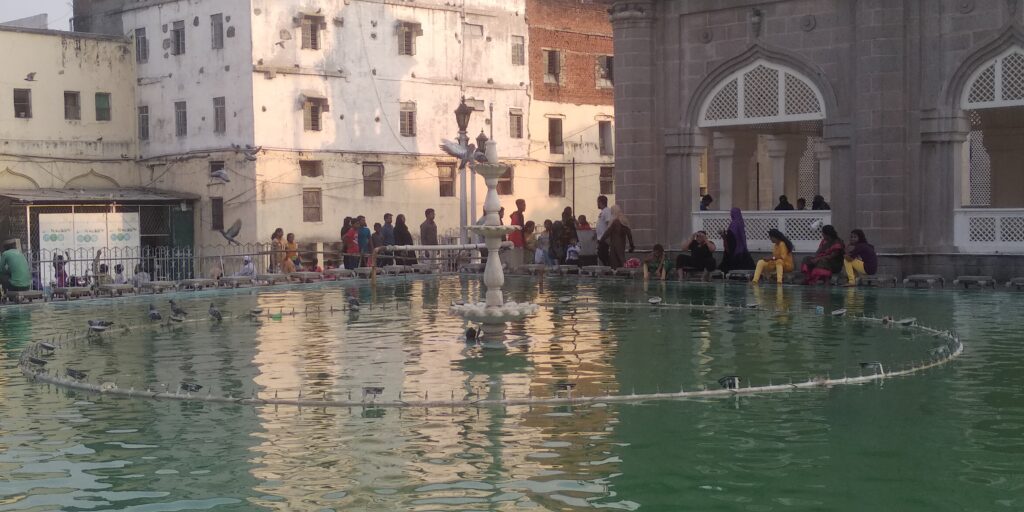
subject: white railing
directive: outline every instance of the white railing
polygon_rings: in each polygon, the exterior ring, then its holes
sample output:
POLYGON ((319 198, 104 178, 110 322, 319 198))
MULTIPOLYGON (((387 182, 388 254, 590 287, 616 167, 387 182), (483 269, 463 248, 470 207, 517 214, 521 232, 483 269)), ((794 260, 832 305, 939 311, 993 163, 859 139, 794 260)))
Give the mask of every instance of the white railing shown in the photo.
POLYGON ((973 209, 955 209, 954 224, 954 242, 960 252, 967 253, 989 254, 996 253, 1024 254, 1024 209, 971 208, 973 209))
MULTIPOLYGON (((771 229, 778 229, 790 238, 797 252, 815 252, 821 239, 820 225, 831 224, 831 210, 802 210, 800 211, 743 211, 748 248, 752 251, 771 252, 771 244, 766 233, 771 229)), ((727 229, 730 223, 730 213, 726 211, 700 211, 692 213, 694 231, 702 230, 707 232, 712 239, 719 239, 719 233, 727 229)))

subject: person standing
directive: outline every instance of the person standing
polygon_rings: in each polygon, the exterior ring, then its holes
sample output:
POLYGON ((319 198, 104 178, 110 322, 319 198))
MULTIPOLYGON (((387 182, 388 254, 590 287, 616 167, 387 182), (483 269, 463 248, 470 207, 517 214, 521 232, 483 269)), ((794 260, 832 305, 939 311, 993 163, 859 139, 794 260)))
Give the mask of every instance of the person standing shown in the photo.
POLYGON ((560 263, 565 264, 567 260, 568 248, 574 244, 573 240, 578 241, 578 237, 576 225, 576 219, 573 213, 572 208, 567 206, 562 213, 562 230, 560 234, 563 253, 559 255, 560 263))
POLYGON ((609 256, 609 266, 615 269, 625 266, 626 258, 626 244, 629 243, 629 252, 634 252, 635 248, 630 228, 627 220, 621 209, 618 205, 614 205, 610 209, 612 220, 601 240, 607 244, 609 256))
POLYGON ((346 269, 353 270, 359 266, 359 247, 358 240, 359 220, 356 219, 351 222, 348 229, 343 235, 344 255, 344 265, 346 269))
MULTIPOLYGON (((408 228, 404 214, 398 214, 395 219, 394 233, 395 241, 395 245, 402 246, 413 245, 413 239, 410 231, 408 228)), ((411 251, 401 251, 396 254, 398 264, 411 265, 417 263, 415 253, 411 251)))
POLYGON ((365 265, 368 260, 372 248, 371 245, 371 238, 372 234, 367 224, 365 216, 361 215, 356 218, 359 224, 357 235, 357 239, 361 256, 361 264, 365 265))
POLYGON ((597 199, 597 204, 599 212, 596 229, 596 237, 598 241, 598 246, 597 251, 600 264, 605 266, 609 266, 609 247, 604 236, 611 222, 611 214, 608 205, 608 198, 601 194, 597 199))
POLYGON ((276 228, 271 237, 271 245, 270 249, 271 253, 271 259, 270 273, 277 273, 281 271, 281 260, 286 258, 284 243, 283 239, 284 233, 282 228, 276 228))
POLYGON ((27 259, 21 251, 17 249, 16 241, 9 240, 3 243, 3 251, 0 255, 0 284, 5 294, 11 292, 29 290, 32 282, 30 268, 27 259))
POLYGON ((524 199, 517 199, 515 203, 517 210, 510 215, 510 225, 519 227, 520 229, 509 234, 508 236, 509 240, 513 243, 513 247, 518 248, 524 248, 524 242, 523 229, 525 225, 525 219, 526 203, 524 199))
POLYGON ((724 256, 719 269, 724 273, 734 270, 755 270, 755 264, 748 250, 745 232, 745 223, 740 209, 734 206, 730 212, 731 220, 728 229, 722 233, 723 241, 724 256))
MULTIPOLYGON (((393 217, 391 213, 385 213, 384 218, 384 224, 381 229, 381 232, 383 241, 383 245, 388 246, 395 245, 395 240, 394 227, 392 223, 393 217)), ((391 252, 388 252, 389 256, 383 260, 386 263, 394 263, 393 257, 390 257, 391 252)))
MULTIPOLYGON (((434 220, 435 218, 435 212, 433 208, 429 208, 424 211, 425 218, 424 222, 420 224, 420 245, 438 245, 437 225, 434 220)), ((429 260, 432 255, 430 251, 424 251, 424 256, 429 260)))

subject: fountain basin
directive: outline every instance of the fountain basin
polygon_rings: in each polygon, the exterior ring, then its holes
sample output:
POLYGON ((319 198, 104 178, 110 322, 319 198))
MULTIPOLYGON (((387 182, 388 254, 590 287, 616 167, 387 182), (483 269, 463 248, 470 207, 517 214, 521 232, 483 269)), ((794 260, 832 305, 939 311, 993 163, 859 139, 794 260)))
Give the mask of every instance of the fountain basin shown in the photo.
POLYGON ((540 309, 540 305, 525 303, 507 302, 500 306, 488 306, 483 302, 469 304, 455 305, 450 308, 449 313, 455 316, 459 316, 469 321, 484 324, 498 324, 521 319, 536 314, 540 309))

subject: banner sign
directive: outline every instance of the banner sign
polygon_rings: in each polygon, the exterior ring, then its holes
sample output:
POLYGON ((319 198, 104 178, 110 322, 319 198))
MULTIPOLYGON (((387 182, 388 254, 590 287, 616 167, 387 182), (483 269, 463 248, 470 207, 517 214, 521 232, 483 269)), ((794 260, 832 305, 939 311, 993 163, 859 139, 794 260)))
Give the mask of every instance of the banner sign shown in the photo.
MULTIPOLYGON (((55 279, 54 258, 59 255, 72 262, 63 266, 68 275, 83 276, 91 273, 93 259, 98 251, 102 251, 101 260, 108 261, 113 260, 125 266, 125 276, 130 279, 141 250, 140 239, 140 221, 138 212, 120 213, 67 213, 39 215, 39 241, 40 257, 46 260, 40 262, 40 283, 47 284, 55 279)), ((113 277, 115 263, 111 261, 108 273, 113 277)))

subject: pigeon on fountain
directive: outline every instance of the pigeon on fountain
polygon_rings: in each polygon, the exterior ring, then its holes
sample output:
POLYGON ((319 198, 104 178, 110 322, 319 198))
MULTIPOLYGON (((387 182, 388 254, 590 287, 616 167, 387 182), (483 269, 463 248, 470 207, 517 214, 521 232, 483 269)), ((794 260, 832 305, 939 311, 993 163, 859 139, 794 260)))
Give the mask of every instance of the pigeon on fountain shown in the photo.
POLYGON ((109 321, 103 320, 88 320, 89 331, 97 333, 106 331, 108 327, 109 327, 115 324, 109 321))
POLYGON ((466 342, 474 342, 478 340, 480 333, 475 328, 469 327, 466 331, 465 338, 466 342))
POLYGON ((211 303, 208 312, 212 319, 218 322, 222 322, 222 315, 214 303, 211 303))
POLYGON ((173 316, 184 317, 188 315, 188 314, 185 310, 178 306, 176 302, 172 299, 168 301, 170 303, 173 316))
POLYGON ((199 384, 195 383, 187 382, 182 382, 179 388, 187 393, 193 393, 197 392, 203 388, 203 386, 199 384))
POLYGON ((221 229, 220 232, 224 238, 228 241, 229 245, 233 244, 238 245, 242 245, 235 239, 240 233, 242 225, 242 220, 238 219, 226 230, 221 229))
POLYGON ((478 152, 476 147, 472 143, 467 146, 463 146, 453 141, 446 139, 442 139, 442 143, 439 148, 447 154, 459 159, 459 170, 465 169, 466 165, 474 162, 487 163, 487 158, 485 154, 478 152))
POLYGON ((148 318, 152 321, 160 321, 162 318, 162 316, 158 310, 156 310, 155 306, 151 304, 149 307, 148 318))
POLYGON ((65 375, 77 381, 84 380, 87 376, 86 372, 70 368, 66 368, 65 375))
POLYGON ((360 301, 355 296, 350 296, 347 300, 349 308, 352 311, 358 312, 360 309, 360 301))

